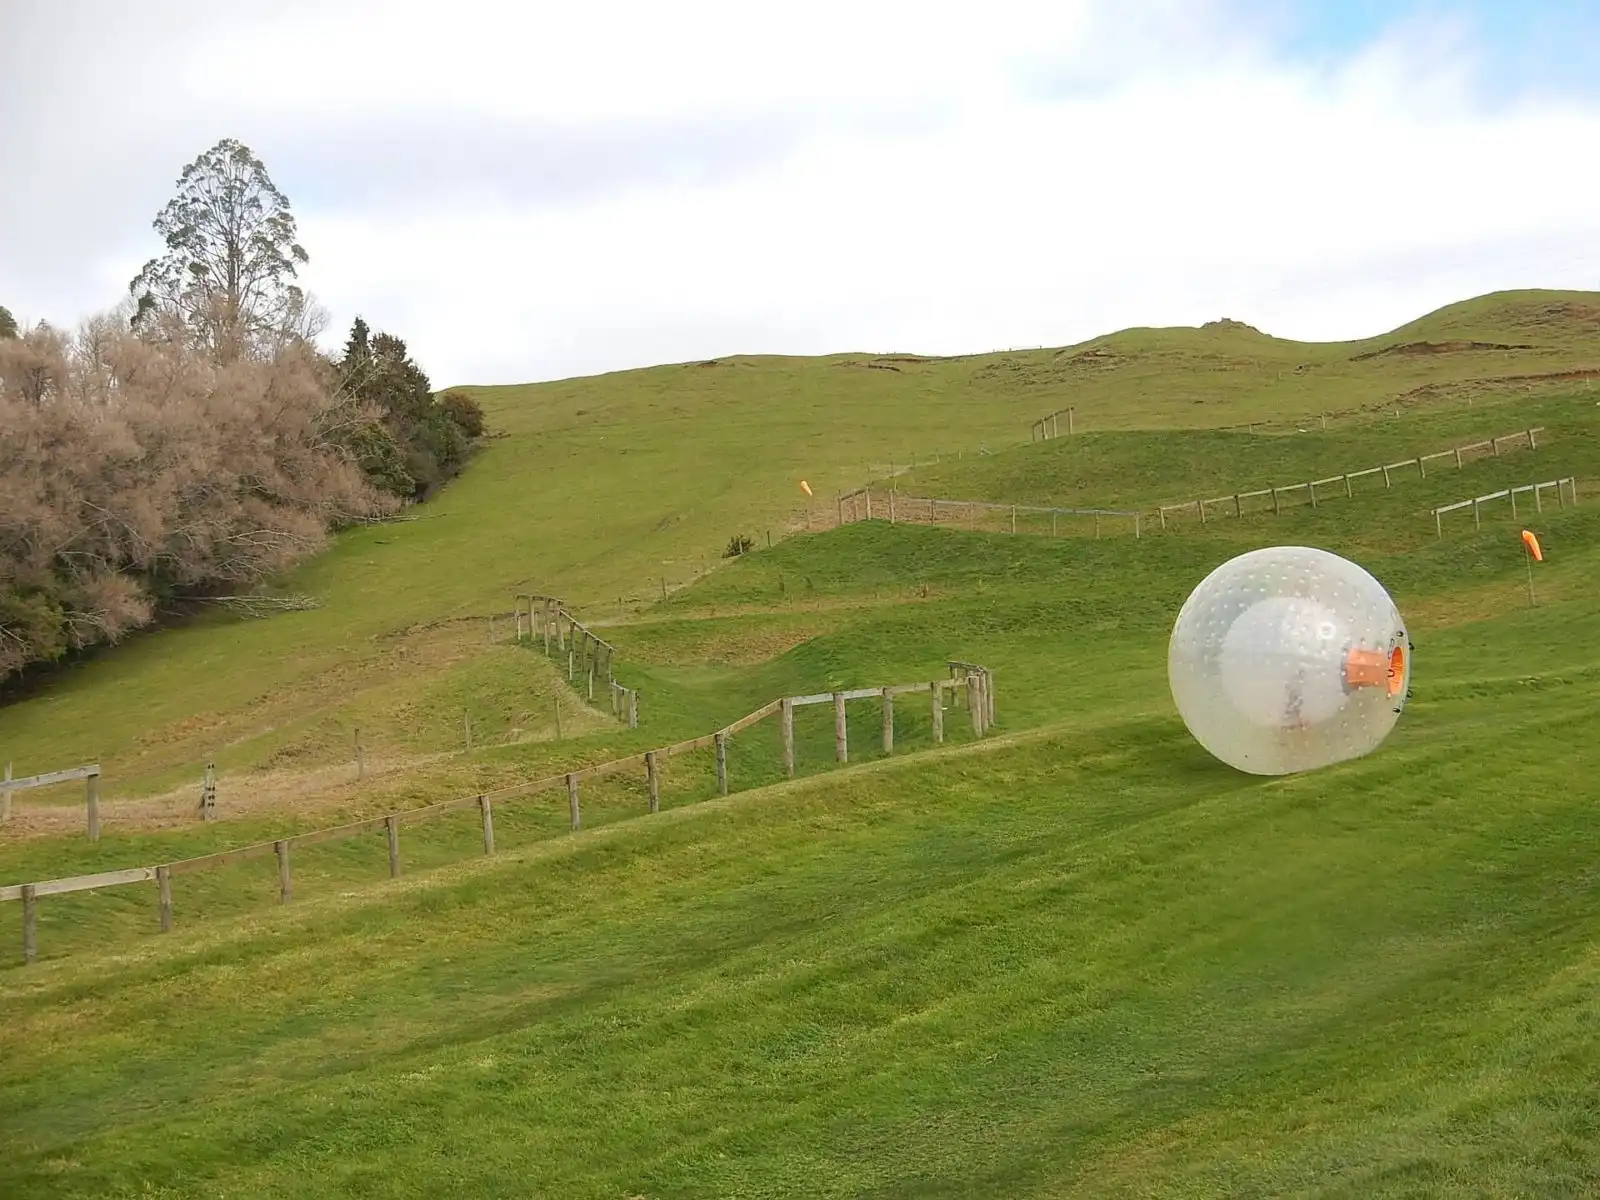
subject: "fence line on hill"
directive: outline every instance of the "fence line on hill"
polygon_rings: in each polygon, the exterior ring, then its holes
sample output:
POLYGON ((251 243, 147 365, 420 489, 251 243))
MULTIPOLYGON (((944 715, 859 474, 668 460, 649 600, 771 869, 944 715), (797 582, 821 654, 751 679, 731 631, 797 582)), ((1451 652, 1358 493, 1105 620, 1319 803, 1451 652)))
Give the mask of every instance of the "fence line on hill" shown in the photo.
POLYGON ((1314 508, 1329 496, 1326 489, 1338 487, 1346 497, 1353 496, 1355 480, 1381 475, 1387 490, 1395 485, 1397 474, 1414 468, 1421 479, 1427 478, 1428 463, 1451 459, 1460 470, 1471 455, 1499 455, 1522 444, 1535 451, 1545 427, 1532 428, 1373 467, 1300 482, 1157 506, 1152 510, 1088 508, 1018 504, 905 495, 894 488, 862 487, 836 496, 837 525, 885 517, 890 523, 961 524, 976 530, 980 513, 1004 513, 1010 522, 1001 526, 1016 534, 1018 515, 1049 516, 1051 536, 1060 533, 1060 517, 1087 518, 1094 522, 1094 536, 1102 536, 1107 518, 1119 519, 1111 530, 1141 537, 1145 520, 1152 518, 1166 532, 1173 517, 1192 513, 1203 525, 1216 515, 1242 517, 1247 511, 1266 512, 1245 502, 1270 497, 1274 516, 1301 497, 1314 508))
MULTIPOLYGON (((1057 533, 1060 517, 1092 519, 1096 536, 1100 536, 1102 520, 1109 518, 1132 522, 1131 529, 1136 537, 1142 536, 1143 513, 1130 509, 1082 508, 1013 504, 904 495, 892 489, 876 491, 880 498, 878 510, 890 523, 961 524, 964 515, 966 527, 977 529, 979 513, 1003 513, 1009 516, 1011 533, 1017 532, 1017 515, 1045 515, 1051 517, 1051 534, 1057 533), (952 520, 940 522, 941 511, 952 516, 952 520)), ((869 486, 837 497, 839 525, 873 519, 874 489, 869 486)))
POLYGON ((1570 488, 1573 507, 1577 505, 1577 481, 1573 475, 1552 480, 1517 486, 1431 509, 1436 525, 1436 536, 1442 539, 1442 514, 1470 507, 1473 511, 1474 529, 1481 528, 1481 504, 1499 499, 1509 498, 1513 520, 1518 517, 1516 498, 1518 494, 1533 494, 1536 512, 1543 512, 1542 493, 1544 489, 1555 488, 1558 507, 1565 508, 1565 489, 1570 488))
POLYGON ((1353 496, 1352 481, 1382 474, 1386 490, 1392 488, 1396 473, 1416 469, 1419 479, 1427 478, 1427 463, 1442 459, 1453 459, 1457 470, 1463 468, 1465 456, 1486 450, 1495 457, 1500 457, 1502 446, 1515 447, 1514 443, 1524 440, 1529 450, 1538 449, 1537 436, 1545 431, 1543 426, 1533 428, 1387 464, 1302 482, 1159 506, 1156 514, 1162 529, 1166 530, 1168 516, 1194 512, 1202 524, 1208 520, 1208 509, 1216 508, 1225 516, 1243 517, 1245 509, 1244 501, 1271 496, 1273 515, 1281 514, 1285 500, 1303 492, 1313 509, 1319 505, 1318 489, 1341 485, 1346 498, 1353 496))
POLYGON ((586 679, 585 692, 590 703, 594 702, 596 679, 603 673, 603 681, 609 692, 612 715, 632 729, 638 726, 638 691, 617 683, 614 673, 615 647, 574 617, 559 597, 535 593, 521 593, 516 596, 515 622, 517 643, 522 643, 525 637, 548 656, 566 653, 568 682, 575 685, 580 677, 586 679))
POLYGON ((882 748, 886 754, 894 751, 894 698, 923 692, 931 696, 932 733, 936 743, 944 742, 945 697, 963 690, 975 736, 986 736, 994 720, 992 672, 980 665, 950 661, 948 679, 782 697, 709 734, 656 749, 494 790, 183 860, 0 887, 0 902, 21 901, 23 962, 32 963, 37 953, 37 901, 43 897, 151 881, 157 884, 157 915, 160 931, 170 932, 173 922, 172 877, 271 856, 277 860, 280 904, 292 899, 292 849, 384 831, 391 879, 401 874, 399 826, 466 809, 479 809, 484 854, 494 854, 493 808, 496 802, 564 788, 568 803, 570 829, 575 832, 581 828, 580 784, 586 780, 642 769, 646 776, 649 814, 659 811, 662 760, 705 749, 713 749, 718 795, 728 795, 730 784, 727 756, 728 740, 776 714, 778 719, 784 776, 795 777, 794 710, 799 707, 831 702, 834 716, 835 762, 849 762, 846 706, 851 700, 876 699, 882 704, 882 748))
POLYGON ((1062 414, 1066 414, 1068 436, 1075 434, 1075 406, 1069 406, 1054 411, 1039 419, 1034 421, 1030 430, 1030 441, 1045 441, 1060 436, 1059 427, 1059 419, 1062 414))

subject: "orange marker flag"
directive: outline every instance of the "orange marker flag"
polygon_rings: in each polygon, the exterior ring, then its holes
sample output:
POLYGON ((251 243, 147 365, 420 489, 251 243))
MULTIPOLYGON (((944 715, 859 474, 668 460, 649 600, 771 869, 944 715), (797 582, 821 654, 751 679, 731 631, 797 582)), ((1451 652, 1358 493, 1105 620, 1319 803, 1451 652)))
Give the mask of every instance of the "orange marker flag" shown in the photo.
POLYGON ((1535 534, 1525 528, 1521 533, 1521 539, 1532 560, 1542 562, 1543 558, 1540 544, 1535 534))

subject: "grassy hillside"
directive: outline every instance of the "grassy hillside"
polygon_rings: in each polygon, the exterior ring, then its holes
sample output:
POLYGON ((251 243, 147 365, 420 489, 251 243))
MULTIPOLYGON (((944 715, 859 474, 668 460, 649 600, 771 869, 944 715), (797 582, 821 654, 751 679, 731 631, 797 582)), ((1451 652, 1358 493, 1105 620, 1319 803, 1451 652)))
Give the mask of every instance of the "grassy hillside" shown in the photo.
MULTIPOLYGON (((1367 543, 1367 520, 1306 528, 1332 507, 1287 515, 1271 528, 1355 554, 1394 589, 1417 639, 1416 693, 1396 733, 1375 756, 1302 778, 1255 780, 1221 767, 1188 739, 1165 697, 1164 632, 1189 586, 1220 558, 1261 538, 1250 520, 1139 542, 1025 538, 873 524, 795 538, 702 581, 651 620, 615 631, 675 721, 707 720, 782 689, 936 674, 947 653, 994 664, 1000 689, 1000 736, 711 801, 703 763, 675 777, 669 812, 563 837, 551 804, 504 809, 501 855, 475 859, 472 821, 405 843, 432 871, 384 883, 381 846, 329 847, 297 861, 297 903, 275 907, 271 865, 182 886, 178 932, 155 936, 146 894, 51 898, 40 941, 55 957, 0 982, 0 1192, 20 1196, 560 1195, 565 1196, 1588 1195, 1600 1181, 1592 1102, 1599 923, 1591 901, 1597 835, 1586 749, 1600 732, 1600 509, 1549 514, 1540 607, 1528 610, 1510 525, 1390 550, 1367 543)), ((775 775, 771 737, 736 743, 735 779, 775 775)), ((801 755, 815 762, 827 735, 816 728, 801 755)))
MULTIPOLYGON (((479 787, 493 762, 451 754, 468 711, 483 743, 518 744, 536 756, 556 732, 555 703, 564 686, 542 663, 489 642, 488 617, 520 589, 562 592, 589 620, 631 619, 713 567, 735 531, 766 541, 807 525, 797 480, 807 478, 818 496, 810 521, 831 522, 833 493, 895 466, 941 454, 940 471, 992 462, 988 453, 1024 441, 1035 416, 1070 401, 1093 439, 1051 445, 1049 456, 1005 456, 1016 477, 971 476, 989 494, 1102 496, 1115 493, 1181 499, 1198 475, 1257 475, 1286 446, 1211 449, 1210 434, 1105 442, 1117 429, 1183 429, 1334 412, 1333 435, 1367 442, 1327 447, 1328 460, 1365 459, 1390 443, 1432 447, 1437 437, 1497 433, 1521 423, 1524 394, 1494 380, 1579 374, 1600 365, 1599 296, 1587 293, 1509 292, 1457 305, 1371 341, 1320 345, 1284 342, 1238 326, 1128 331, 1064 350, 940 359, 846 355, 820 359, 730 358, 519 388, 478 389, 499 435, 469 473, 409 522, 353 532, 282 586, 320 598, 323 608, 249 624, 218 616, 141 638, 64 671, 0 710, 0 751, 22 774, 92 758, 105 763, 108 812, 136 797, 157 797, 136 812, 154 822, 183 819, 208 758, 220 765, 224 812, 277 811, 288 797, 325 808, 369 804, 409 791, 422 768, 426 786, 479 787), (358 790, 348 779, 357 728, 377 769, 358 790), (1391 433, 1358 431, 1398 405, 1404 415, 1391 433), (1082 455, 1081 480, 1058 473, 1056 456, 1082 455), (1202 458, 1225 466, 1193 471, 1202 458)), ((606 717, 567 715, 567 730, 604 727, 606 717)), ((1322 459, 1323 447, 1308 443, 1293 470, 1322 459)))
POLYGON ((708 753, 671 762, 661 815, 645 817, 642 779, 584 787, 585 832, 571 836, 557 796, 496 808, 497 856, 483 859, 474 814, 404 829, 405 877, 389 882, 381 837, 296 850, 294 904, 280 907, 270 858, 178 880, 176 931, 157 934, 150 884, 41 900, 37 964, 0 956, 0 1196, 485 1196, 1582 1196, 1600 1189, 1592 1081, 1598 1067, 1593 747, 1600 721, 1600 506, 1587 502, 1514 522, 1504 506, 1435 538, 1429 507, 1513 482, 1600 470, 1600 410, 1580 379, 1522 392, 1492 378, 1577 371, 1600 345, 1590 297, 1538 292, 1476 300, 1370 342, 1308 348, 1235 327, 1121 333, 1069 351, 945 360, 730 360, 484 394, 504 436, 417 521, 359 531, 284 585, 325 605, 252 624, 213 618, 148 637, 75 668, 0 712, 0 753, 25 771, 98 755, 108 767, 104 838, 92 847, 75 832, 77 796, 28 795, 0 840, 0 882, 167 860, 511 782, 708 731, 780 694, 937 677, 952 656, 990 665, 998 686, 998 730, 981 742, 953 715, 942 751, 919 704, 897 710, 898 755, 882 756, 870 706, 853 715, 851 767, 831 767, 829 713, 806 709, 797 730, 803 778, 780 782, 775 731, 764 726, 733 740, 734 797, 716 800, 708 753), (1358 559, 1391 588, 1416 643, 1414 696, 1392 738, 1373 756, 1304 777, 1256 780, 1222 767, 1187 737, 1166 693, 1166 632, 1193 584, 1232 553, 1275 541, 1320 545, 1358 559), (1100 540, 869 523, 805 532, 792 499, 803 476, 830 510, 833 490, 935 450, 961 452, 900 476, 901 486, 1023 502, 1149 504, 1363 467, 1531 425, 1547 426, 1543 446, 1305 508, 1100 540), (621 677, 644 697, 639 731, 585 711, 552 665, 486 618, 523 587, 564 593, 618 645, 621 677), (202 762, 222 765, 224 820, 202 826, 186 813, 202 762), (1028 447, 1027 422, 1070 398, 1085 435, 1028 447), (775 544, 707 573, 727 535, 770 528, 775 544), (1517 528, 1536 527, 1548 552, 1530 608, 1517 528), (358 726, 374 769, 358 784, 350 758, 358 726), (473 714, 479 749, 456 748, 462 712, 473 714), (1335 412, 1302 435, 1278 418, 1335 412), (1266 433, 1202 429, 1271 417, 1266 433))

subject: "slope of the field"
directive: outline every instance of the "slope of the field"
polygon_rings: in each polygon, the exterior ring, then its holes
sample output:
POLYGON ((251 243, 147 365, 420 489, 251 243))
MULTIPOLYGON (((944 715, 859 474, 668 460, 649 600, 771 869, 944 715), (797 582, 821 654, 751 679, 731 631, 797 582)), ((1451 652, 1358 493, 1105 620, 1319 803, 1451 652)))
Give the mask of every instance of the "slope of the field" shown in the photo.
MULTIPOLYGON (((179 930, 156 936, 146 896, 54 897, 42 902, 44 962, 7 971, 0 992, 0 1193, 21 1197, 426 1195, 705 1196, 1584 1196, 1600 1187, 1592 1080, 1600 1068, 1593 751, 1600 725, 1600 506, 1546 511, 1535 608, 1508 518, 1437 541, 1394 494, 1133 541, 1029 538, 871 523, 792 539, 688 588, 654 619, 615 631, 675 723, 731 715, 788 687, 940 675, 947 654, 992 664, 999 688, 999 735, 709 801, 704 772, 674 781, 685 804, 569 837, 509 810, 501 855, 469 862, 471 825, 415 849, 458 864, 384 883, 381 846, 317 849, 298 862, 296 904, 275 908, 271 867, 179 895, 179 930), (1415 695, 1393 737, 1372 757, 1297 779, 1253 779, 1223 768, 1186 737, 1165 693, 1165 631, 1189 587, 1230 552, 1269 540, 1312 541, 1355 556, 1392 587, 1416 639, 1415 695)), ((771 731, 736 742, 736 780, 775 779, 771 731)), ((806 762, 825 752, 825 730, 802 738, 806 762)))
MULTIPOLYGON (((1439 436, 1481 436, 1525 423, 1489 400, 1528 405, 1492 380, 1581 374, 1600 363, 1599 296, 1586 293, 1505 293, 1454 306, 1381 338, 1327 346, 1285 342, 1234 326, 1124 332, 1067 350, 940 359, 903 355, 812 359, 736 358, 518 388, 479 389, 499 434, 465 476, 408 522, 354 532, 280 586, 319 598, 322 608, 251 623, 215 617, 140 638, 59 673, 0 710, 0 754, 24 774, 93 759, 102 762, 109 825, 121 814, 147 828, 184 819, 207 760, 219 764, 224 814, 272 828, 309 806, 317 817, 472 790, 616 738, 603 714, 574 712, 563 680, 537 658, 490 639, 486 618, 522 589, 561 592, 590 620, 632 619, 712 566, 732 533, 779 537, 802 521, 798 479, 808 478, 817 494, 816 520, 831 519, 833 493, 885 468, 938 453, 961 468, 1009 456, 976 453, 1022 442, 1033 417, 1071 401, 1086 431, 1220 424, 1333 412, 1335 438, 1399 405, 1402 424, 1436 422, 1439 436), (358 729, 369 768, 359 787, 351 777, 358 729), (471 715, 478 752, 457 754, 464 716, 471 715), (555 746, 557 699, 565 697, 564 742, 555 746)), ((1165 487, 1150 467, 1193 459, 1191 444, 1157 437, 1116 447, 1107 459, 1129 494, 1154 495, 1165 487)), ((623 660, 622 679, 646 687, 646 723, 700 732, 707 713, 678 704, 647 666, 623 660)), ((825 628, 823 618, 800 618, 797 597, 768 641, 825 628)), ((71 794, 31 794, 22 807, 71 804, 71 794)), ((42 828, 23 820, 0 832, 0 844, 42 828)))

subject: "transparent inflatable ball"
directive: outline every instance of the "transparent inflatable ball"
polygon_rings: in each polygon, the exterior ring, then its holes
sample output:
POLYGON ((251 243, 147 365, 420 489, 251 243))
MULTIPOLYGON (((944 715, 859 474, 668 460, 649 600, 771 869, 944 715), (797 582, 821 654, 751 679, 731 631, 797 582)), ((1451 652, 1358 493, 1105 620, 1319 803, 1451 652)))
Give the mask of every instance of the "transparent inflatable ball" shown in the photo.
POLYGON ((1286 546, 1261 549, 1238 556, 1215 569, 1194 589, 1179 613, 1169 644, 1169 680, 1175 704, 1193 736, 1215 757, 1247 773, 1270 776, 1301 772, 1369 754, 1389 735, 1404 706, 1410 678, 1410 646, 1400 614, 1384 587, 1361 566, 1324 550, 1286 546))

